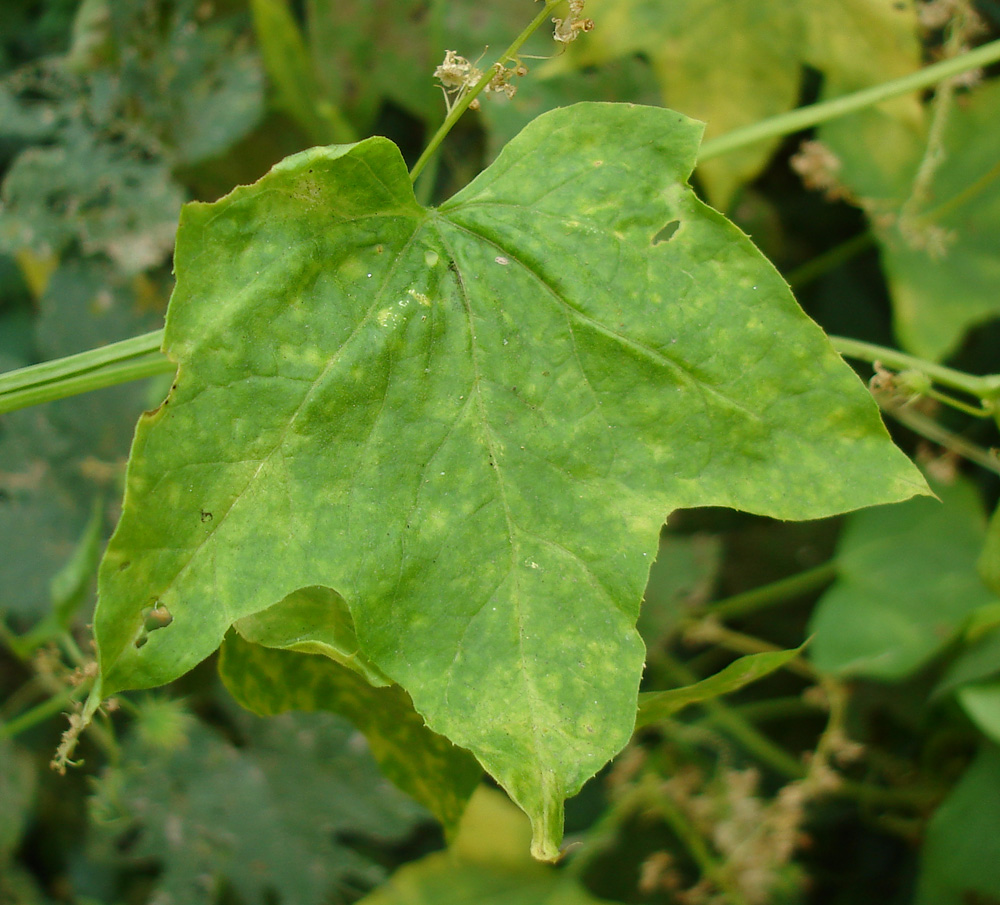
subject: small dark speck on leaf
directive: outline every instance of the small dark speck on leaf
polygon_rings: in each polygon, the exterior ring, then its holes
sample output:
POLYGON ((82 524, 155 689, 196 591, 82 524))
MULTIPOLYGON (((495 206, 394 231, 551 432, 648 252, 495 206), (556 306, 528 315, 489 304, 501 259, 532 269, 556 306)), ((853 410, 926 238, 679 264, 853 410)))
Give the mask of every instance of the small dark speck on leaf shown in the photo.
POLYGON ((131 561, 126 560, 121 563, 118 568, 118 572, 122 572, 128 569, 131 565, 131 561))
POLYGON ((681 225, 679 219, 670 221, 653 237, 652 244, 657 245, 663 242, 669 241, 675 234, 681 225))
POLYGON ((200 519, 202 523, 208 522, 213 519, 213 515, 210 511, 200 510, 200 519))

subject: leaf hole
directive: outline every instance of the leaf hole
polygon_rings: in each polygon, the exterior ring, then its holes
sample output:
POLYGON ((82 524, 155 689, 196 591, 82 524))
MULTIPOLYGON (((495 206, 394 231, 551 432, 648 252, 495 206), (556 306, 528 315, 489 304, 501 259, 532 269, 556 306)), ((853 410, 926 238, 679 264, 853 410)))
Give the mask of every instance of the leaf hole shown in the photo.
POLYGON ((664 242, 670 241, 678 231, 681 225, 680 221, 676 219, 665 224, 653 238, 651 244, 655 246, 664 242))

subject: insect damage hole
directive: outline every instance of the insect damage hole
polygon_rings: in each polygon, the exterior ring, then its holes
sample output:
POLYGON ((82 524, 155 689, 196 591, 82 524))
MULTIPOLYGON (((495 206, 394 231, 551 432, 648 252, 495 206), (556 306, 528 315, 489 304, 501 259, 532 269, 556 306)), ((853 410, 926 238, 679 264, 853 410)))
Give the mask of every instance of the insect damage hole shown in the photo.
POLYGON ((681 225, 680 221, 675 219, 665 224, 653 238, 651 244, 655 246, 661 243, 666 242, 673 238, 681 225))

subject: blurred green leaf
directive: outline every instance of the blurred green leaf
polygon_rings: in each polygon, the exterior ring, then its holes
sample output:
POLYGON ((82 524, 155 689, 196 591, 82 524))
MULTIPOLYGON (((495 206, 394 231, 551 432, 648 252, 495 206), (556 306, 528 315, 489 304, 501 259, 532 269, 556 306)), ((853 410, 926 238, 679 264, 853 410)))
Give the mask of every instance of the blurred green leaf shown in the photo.
POLYGON ((694 684, 679 688, 639 694, 638 703, 637 729, 668 718, 690 705, 707 701, 738 690, 779 669, 802 652, 804 646, 795 649, 752 654, 741 657, 716 674, 694 684))
POLYGON ((986 744, 956 787, 935 813, 928 828, 921 856, 921 868, 914 905, 969 905, 973 903, 992 903, 1000 898, 1000 816, 1000 748, 986 744))
POLYGON ((396 685, 374 688, 354 672, 325 657, 272 649, 230 635, 222 646, 218 669, 224 683, 240 704, 260 715, 270 715, 290 710, 311 711, 326 710, 347 718, 365 735, 373 755, 385 776, 431 811, 441 822, 450 836, 483 772, 473 757, 427 727, 414 709, 409 696, 396 685))
POLYGON ((331 101, 324 97, 323 90, 316 78, 304 41, 286 0, 251 0, 255 31, 268 74, 276 90, 278 107, 291 115, 316 144, 356 141, 358 137, 331 101))
POLYGON ((956 698, 973 723, 990 739, 996 744, 1000 744, 1000 680, 962 685, 956 692, 956 698))
MULTIPOLYGON (((920 67, 920 54, 914 6, 889 0, 735 0, 721 3, 716 0, 606 0, 593 10, 596 24, 594 32, 576 43, 565 60, 553 65, 563 68, 572 60, 578 65, 598 64, 638 52, 649 58, 658 78, 664 104, 707 123, 706 138, 712 138, 793 108, 798 100, 804 64, 820 71, 825 75, 824 96, 831 96, 875 84, 920 67)), ((750 146, 706 162, 696 171, 713 205, 728 210, 738 189, 761 171, 778 144, 778 139, 750 146)), ((879 107, 890 117, 913 117, 912 101, 879 107)), ((854 117, 844 117, 842 126, 849 130, 854 117)))
POLYGON ((926 129, 887 132, 885 121, 873 121, 869 129, 844 130, 835 135, 829 126, 823 136, 841 160, 840 178, 865 203, 875 227, 893 305, 895 332, 902 346, 920 356, 936 360, 950 355, 969 328, 1000 315, 996 290, 1000 277, 1000 171, 993 131, 1000 114, 1000 81, 991 81, 957 95, 945 125, 938 161, 924 197, 910 198, 929 141, 926 129))
POLYGON ((341 900, 344 892, 359 883, 362 890, 379 883, 385 872, 363 847, 401 840, 421 818, 423 812, 387 784, 349 724, 327 714, 285 715, 254 723, 246 746, 237 747, 200 723, 194 722, 185 738, 162 745, 163 733, 136 733, 124 744, 120 764, 107 768, 96 783, 91 806, 94 836, 93 857, 103 861, 157 866, 156 901, 195 905, 216 903, 224 885, 236 893, 246 905, 263 905, 272 901, 309 905, 341 900), (343 832, 355 840, 352 844, 339 838, 343 832))
POLYGON ((153 135, 163 147, 160 153, 174 163, 192 164, 219 154, 252 130, 263 114, 264 72, 252 41, 249 16, 229 13, 229 4, 204 3, 198 0, 131 0, 127 2, 109 2, 107 22, 111 59, 93 72, 94 88, 91 106, 108 117, 124 117, 135 130, 153 135))
POLYGON ((3 876, 6 872, 12 855, 20 843, 33 806, 36 786, 36 774, 34 762, 28 752, 0 734, 0 890, 0 901, 8 901, 4 896, 3 876))
POLYGON ((530 826, 519 811, 495 791, 481 787, 473 797, 462 821, 457 839, 448 851, 431 855, 398 870, 384 886, 362 900, 361 905, 598 905, 599 900, 592 896, 569 875, 533 861, 527 855, 530 826))
POLYGON ((0 249, 16 252, 26 248, 41 256, 66 251, 74 242, 86 254, 105 252, 125 273, 135 273, 162 262, 172 246, 178 212, 184 197, 163 162, 148 157, 142 148, 125 142, 112 145, 76 123, 62 132, 60 144, 31 148, 21 153, 5 176, 2 187, 3 207, 0 211, 0 249))
POLYGON ((952 640, 969 614, 997 599, 979 580, 974 567, 985 537, 985 519, 978 493, 971 483, 961 479, 952 486, 933 485, 941 500, 922 499, 860 511, 849 516, 837 550, 838 579, 821 597, 808 628, 815 637, 809 649, 812 662, 822 671, 890 680, 901 679, 923 666, 952 640))
POLYGON ((673 632, 694 607, 708 600, 722 559, 720 538, 707 534, 683 536, 663 531, 660 537, 657 554, 648 577, 637 627, 649 650, 673 632))
POLYGON ((991 517, 981 555, 977 563, 978 571, 984 583, 999 596, 1000 594, 1000 507, 998 507, 991 517))
MULTIPOLYGON (((0 567, 0 606, 22 630, 44 618, 54 619, 52 581, 74 556, 98 500, 118 500, 118 483, 136 419, 146 404, 146 384, 134 383, 4 415, 0 420, 0 567)), ((153 329, 161 320, 156 286, 146 276, 127 280, 101 259, 68 261, 54 272, 41 299, 33 331, 32 354, 42 358, 54 358, 153 329)), ((104 508, 101 516, 100 541, 114 512, 104 508)))

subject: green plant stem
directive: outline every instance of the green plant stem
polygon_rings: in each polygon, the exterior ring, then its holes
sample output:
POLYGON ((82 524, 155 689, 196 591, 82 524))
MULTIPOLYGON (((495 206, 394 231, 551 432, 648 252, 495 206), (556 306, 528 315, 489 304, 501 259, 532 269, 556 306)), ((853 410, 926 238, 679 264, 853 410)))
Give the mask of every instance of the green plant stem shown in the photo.
MULTIPOLYGON (((458 99, 410 171, 411 182, 415 182, 431 157, 472 102, 485 88, 494 76, 495 72, 492 65, 474 86, 458 99)), ((535 16, 529 24, 515 39, 499 58, 498 63, 502 65, 511 60, 516 58, 519 50, 530 37, 545 21, 562 0, 545 0, 544 8, 535 16)))
POLYGON ((836 560, 831 560, 823 564, 750 591, 734 595, 723 600, 708 604, 701 610, 701 614, 725 618, 745 615, 775 606, 779 606, 822 588, 836 577, 837 567, 836 560))
POLYGON ((904 405, 889 406, 883 404, 882 409, 905 426, 929 440, 993 473, 1000 474, 1000 461, 996 454, 945 428, 932 418, 904 405))
POLYGON ((59 693, 48 698, 29 710, 12 719, 5 723, 0 723, 0 737, 12 738, 18 735, 64 710, 69 703, 81 697, 83 692, 87 690, 87 685, 74 688, 66 687, 59 693))
MULTIPOLYGON (((725 731, 748 752, 779 773, 791 779, 800 779, 805 775, 806 771, 802 763, 778 746, 730 708, 718 699, 700 702, 707 712, 712 723, 725 731)), ((682 663, 668 655, 664 657, 664 665, 680 685, 689 685, 698 681, 698 677, 682 663)))
POLYGON ((727 903, 734 905, 747 905, 747 899, 727 874, 723 863, 714 856, 700 832, 691 820, 669 795, 661 791, 656 797, 655 805, 670 828, 687 850, 703 875, 712 881, 725 895, 727 903))
POLYGON ((1000 375, 975 376, 921 359, 890 348, 839 336, 829 336, 833 346, 842 356, 870 362, 879 362, 886 367, 896 370, 918 370, 939 384, 983 400, 1000 399, 1000 375))
POLYGON ((850 238, 792 270, 784 276, 792 289, 800 289, 850 260, 873 245, 876 239, 871 231, 865 231, 850 238))
POLYGON ((881 84, 836 98, 796 109, 733 131, 703 143, 698 159, 699 163, 764 140, 781 137, 866 108, 893 98, 929 88, 950 77, 1000 61, 1000 40, 996 40, 969 52, 928 66, 917 71, 881 84))
POLYGON ((164 331, 159 330, 77 354, 0 374, 0 414, 29 406, 143 378, 173 372, 174 366, 159 350, 164 331))

